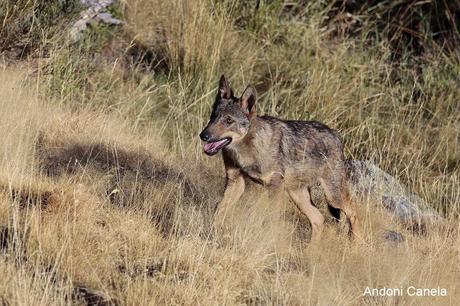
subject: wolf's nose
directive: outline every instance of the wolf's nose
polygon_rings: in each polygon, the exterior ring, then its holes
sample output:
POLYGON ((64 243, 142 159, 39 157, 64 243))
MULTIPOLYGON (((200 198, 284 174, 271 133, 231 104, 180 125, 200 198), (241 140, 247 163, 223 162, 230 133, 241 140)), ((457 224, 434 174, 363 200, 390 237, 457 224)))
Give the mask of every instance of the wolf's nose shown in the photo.
POLYGON ((208 141, 210 137, 209 134, 204 131, 202 132, 201 132, 199 136, 200 136, 201 140, 206 141, 208 141))

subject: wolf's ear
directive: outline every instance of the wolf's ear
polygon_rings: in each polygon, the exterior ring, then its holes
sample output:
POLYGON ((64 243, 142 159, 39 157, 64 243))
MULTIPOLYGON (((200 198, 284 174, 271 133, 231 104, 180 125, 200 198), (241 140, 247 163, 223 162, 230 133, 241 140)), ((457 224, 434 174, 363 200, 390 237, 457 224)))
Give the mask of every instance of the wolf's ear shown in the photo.
POLYGON ((240 99, 240 105, 243 110, 248 114, 252 116, 253 115, 255 115, 256 111, 256 107, 257 95, 256 90, 253 86, 249 85, 244 91, 240 99))
POLYGON ((231 98, 232 94, 233 94, 229 85, 229 84, 224 75, 222 75, 219 81, 219 83, 218 96, 221 98, 227 99, 231 98))

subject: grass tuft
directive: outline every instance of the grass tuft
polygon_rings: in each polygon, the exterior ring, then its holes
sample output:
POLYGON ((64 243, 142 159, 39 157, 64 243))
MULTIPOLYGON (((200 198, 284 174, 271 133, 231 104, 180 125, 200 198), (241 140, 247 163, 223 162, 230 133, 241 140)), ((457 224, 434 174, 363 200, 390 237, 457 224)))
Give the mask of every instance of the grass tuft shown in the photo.
POLYGON ((454 47, 457 35, 449 20, 438 25, 450 31, 442 35, 434 33, 434 23, 457 9, 450 3, 403 1, 345 1, 322 2, 250 1, 124 1, 109 10, 127 23, 117 28, 94 24, 79 43, 67 42, 64 30, 77 17, 78 1, 15 1, 0 2, 0 55, 8 59, 8 68, 0 70, 0 124, 4 132, 0 138, 0 273, 6 281, 0 283, 0 304, 146 304, 294 304, 430 304, 446 305, 458 299, 460 188, 460 106, 459 57, 454 47), (347 158, 370 160, 405 184, 446 218, 446 226, 415 236, 377 204, 367 199, 356 199, 365 231, 365 244, 354 243, 345 236, 347 223, 328 222, 322 242, 313 248, 308 242, 310 231, 308 222, 287 199, 274 204, 263 189, 250 183, 241 201, 230 210, 223 229, 211 231, 212 214, 223 193, 224 175, 221 159, 204 156, 198 134, 207 121, 220 75, 225 73, 237 95, 250 83, 258 89, 258 112, 283 118, 320 120, 339 130, 345 141, 347 158), (366 287, 446 287, 449 297, 367 297, 362 295, 366 287), (394 231, 403 234, 402 243, 388 244, 384 238, 394 231), (410 29, 423 20, 422 34, 392 29, 410 29), (415 52, 414 44, 423 45, 423 52, 415 52))

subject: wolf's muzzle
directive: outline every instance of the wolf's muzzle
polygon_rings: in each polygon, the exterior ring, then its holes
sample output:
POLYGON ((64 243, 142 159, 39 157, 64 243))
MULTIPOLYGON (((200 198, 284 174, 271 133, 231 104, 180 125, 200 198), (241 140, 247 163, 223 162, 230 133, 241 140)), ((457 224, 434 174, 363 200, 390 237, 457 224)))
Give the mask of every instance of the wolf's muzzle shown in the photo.
POLYGON ((206 129, 202 131, 199 136, 201 137, 199 138, 203 141, 208 141, 210 138, 210 136, 206 130, 206 129))

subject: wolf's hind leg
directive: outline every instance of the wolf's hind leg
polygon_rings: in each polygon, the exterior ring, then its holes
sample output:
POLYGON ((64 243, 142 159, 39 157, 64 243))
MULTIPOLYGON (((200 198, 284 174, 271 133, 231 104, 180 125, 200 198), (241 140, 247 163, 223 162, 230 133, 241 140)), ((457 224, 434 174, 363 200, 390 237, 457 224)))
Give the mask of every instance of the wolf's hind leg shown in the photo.
POLYGON ((341 193, 342 194, 342 198, 343 204, 342 210, 346 215, 348 218, 350 223, 351 231, 355 238, 356 238, 360 240, 364 239, 362 237, 360 224, 359 219, 357 215, 355 203, 352 201, 348 188, 344 188, 341 193))
POLYGON ((311 241, 316 242, 320 240, 324 225, 324 218, 320 211, 312 204, 310 194, 308 188, 300 188, 302 189, 291 190, 287 190, 291 198, 295 203, 301 212, 305 214, 308 218, 311 224, 312 228, 312 234, 311 241))
POLYGON ((323 179, 320 179, 321 185, 323 187, 324 193, 329 205, 335 208, 339 209, 343 211, 347 217, 349 221, 351 229, 351 233, 358 239, 362 239, 360 226, 359 221, 357 214, 355 205, 351 198, 348 187, 345 182, 341 183, 335 184, 331 181, 327 181, 323 179))

